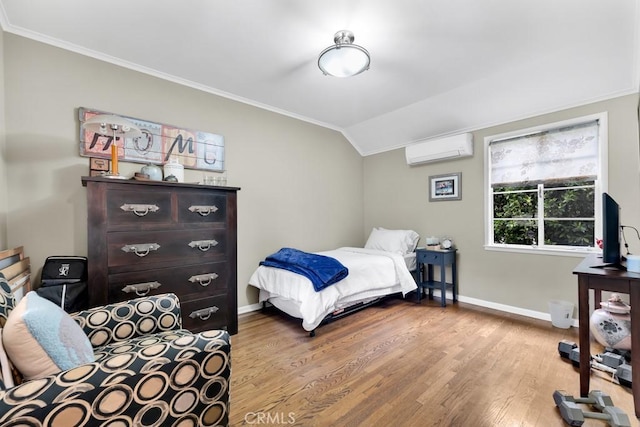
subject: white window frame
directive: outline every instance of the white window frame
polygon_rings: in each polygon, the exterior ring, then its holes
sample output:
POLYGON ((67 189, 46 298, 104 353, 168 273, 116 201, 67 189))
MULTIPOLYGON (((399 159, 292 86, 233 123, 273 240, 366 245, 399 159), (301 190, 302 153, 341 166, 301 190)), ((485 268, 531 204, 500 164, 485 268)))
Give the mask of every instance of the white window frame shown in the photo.
POLYGON ((608 112, 599 113, 514 131, 484 137, 484 208, 485 212, 484 223, 485 242, 484 246, 485 250, 508 252, 582 257, 587 254, 600 252, 599 248, 575 248, 542 246, 512 245, 492 243, 493 228, 492 230, 493 202, 490 189, 491 161, 489 154, 489 148, 491 141, 516 137, 528 134, 536 133, 598 120, 599 124, 599 148, 599 159, 598 176, 595 182, 595 222, 596 238, 598 234, 598 230, 602 230, 602 219, 601 192, 608 192, 608 112))

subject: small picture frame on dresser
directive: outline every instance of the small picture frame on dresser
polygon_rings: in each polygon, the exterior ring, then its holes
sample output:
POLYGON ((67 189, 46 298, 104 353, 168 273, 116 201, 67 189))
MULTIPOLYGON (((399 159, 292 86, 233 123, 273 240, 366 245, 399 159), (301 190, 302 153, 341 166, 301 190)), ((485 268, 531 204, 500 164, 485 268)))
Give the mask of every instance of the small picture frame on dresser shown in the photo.
POLYGON ((448 174, 429 176, 429 202, 438 201, 461 200, 461 173, 450 173, 448 174))

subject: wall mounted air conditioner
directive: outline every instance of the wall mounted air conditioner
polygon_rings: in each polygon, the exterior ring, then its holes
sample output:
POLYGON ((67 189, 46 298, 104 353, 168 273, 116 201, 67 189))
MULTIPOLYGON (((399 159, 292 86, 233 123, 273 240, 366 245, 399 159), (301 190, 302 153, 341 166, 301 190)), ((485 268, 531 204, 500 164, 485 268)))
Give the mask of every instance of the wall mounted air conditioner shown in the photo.
POLYGON ((408 165, 416 165, 424 163, 433 162, 471 156, 473 155, 473 137, 472 133, 467 133, 438 139, 422 141, 405 147, 406 160, 408 165))

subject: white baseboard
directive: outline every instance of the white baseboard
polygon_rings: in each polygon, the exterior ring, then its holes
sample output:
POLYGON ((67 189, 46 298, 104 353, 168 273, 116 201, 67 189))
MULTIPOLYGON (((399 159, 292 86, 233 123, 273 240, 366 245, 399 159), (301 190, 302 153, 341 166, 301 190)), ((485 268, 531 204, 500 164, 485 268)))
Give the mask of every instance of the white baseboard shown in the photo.
MULTIPOLYGON (((551 316, 549 313, 536 311, 508 305, 463 296, 458 294, 458 300, 465 303, 509 313, 551 322, 551 316)), ((578 319, 573 319, 572 327, 578 327, 578 319)), ((452 300, 452 294, 447 290, 447 298, 452 300)), ((434 296, 438 291, 434 290, 434 296)))
MULTIPOLYGON (((548 313, 525 309, 518 307, 483 300, 464 296, 459 294, 457 299, 461 302, 495 310, 524 316, 541 320, 545 320, 551 322, 551 315, 548 313)), ((261 303, 258 303, 249 305, 238 307, 238 314, 244 314, 259 310, 263 307, 261 303)), ((578 319, 573 319, 572 327, 578 327, 578 319)), ((451 300, 453 295, 447 290, 447 298, 451 300)), ((439 296, 438 290, 434 290, 434 295, 439 296)))
POLYGON ((249 313, 255 311, 259 311, 262 307, 262 303, 257 303, 255 304, 247 305, 239 307, 238 308, 238 314, 244 314, 249 313))

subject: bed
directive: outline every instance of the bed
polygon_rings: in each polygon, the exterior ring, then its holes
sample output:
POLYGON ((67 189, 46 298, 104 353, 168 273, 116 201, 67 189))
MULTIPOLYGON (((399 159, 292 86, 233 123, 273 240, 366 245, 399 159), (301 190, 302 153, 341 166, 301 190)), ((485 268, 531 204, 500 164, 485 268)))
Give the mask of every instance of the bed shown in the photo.
POLYGON ((415 269, 415 248, 419 239, 418 234, 411 230, 388 230, 374 227, 364 248, 346 247, 313 253, 335 259, 348 269, 348 276, 319 291, 315 291, 313 282, 303 275, 285 269, 262 265, 257 268, 249 280, 249 284, 259 289, 259 302, 270 304, 288 315, 302 320, 302 327, 313 335, 316 328, 323 323, 350 312, 371 305, 384 297, 395 294, 405 295, 417 288, 411 271, 415 269))

